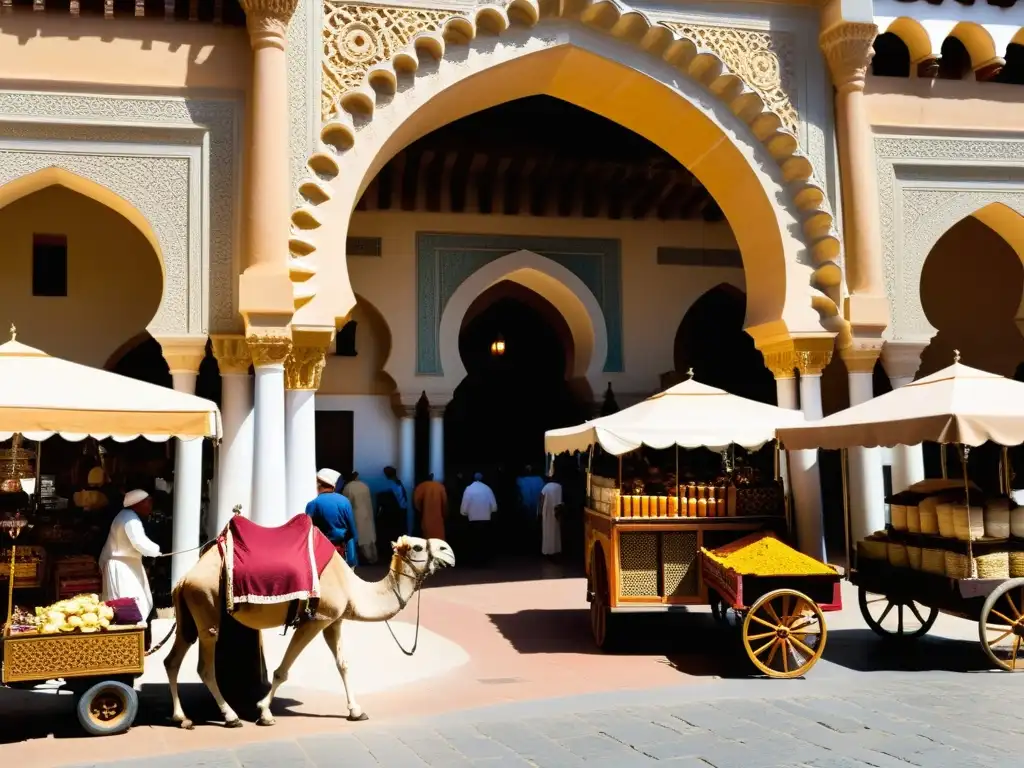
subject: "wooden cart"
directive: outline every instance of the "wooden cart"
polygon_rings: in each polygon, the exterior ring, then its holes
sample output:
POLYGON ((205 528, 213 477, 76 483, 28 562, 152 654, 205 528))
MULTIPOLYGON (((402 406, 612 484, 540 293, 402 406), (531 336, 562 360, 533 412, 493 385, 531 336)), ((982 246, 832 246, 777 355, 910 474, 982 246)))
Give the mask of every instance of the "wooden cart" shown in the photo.
POLYGON ((742 574, 723 565, 702 551, 701 556, 701 570, 714 616, 719 623, 733 625, 730 610, 736 618, 735 624, 741 630, 744 648, 750 660, 761 673, 773 678, 791 678, 805 675, 823 655, 828 630, 822 613, 842 610, 841 579, 838 571, 831 575, 774 575, 742 574))
POLYGON ((88 634, 78 633, 45 635, 32 632, 5 636, 2 641, 2 683, 14 687, 30 687, 52 680, 63 680, 65 687, 77 695, 76 711, 81 726, 89 735, 114 735, 126 731, 132 726, 138 711, 138 697, 133 685, 134 680, 143 673, 145 654, 144 626, 111 629, 88 634))
MULTIPOLYGON (((1024 636, 1024 578, 996 579, 972 578, 954 578, 892 565, 884 560, 875 560, 859 557, 850 581, 858 587, 858 600, 862 616, 870 628, 882 638, 893 641, 912 641, 926 635, 935 622, 939 612, 977 622, 982 650, 995 667, 1008 671, 1021 671, 1024 667, 1024 654, 1021 647, 1024 636), (999 646, 1008 639, 1013 639, 1009 645, 999 646)), ((978 551, 979 543, 974 543, 974 551, 978 551)))

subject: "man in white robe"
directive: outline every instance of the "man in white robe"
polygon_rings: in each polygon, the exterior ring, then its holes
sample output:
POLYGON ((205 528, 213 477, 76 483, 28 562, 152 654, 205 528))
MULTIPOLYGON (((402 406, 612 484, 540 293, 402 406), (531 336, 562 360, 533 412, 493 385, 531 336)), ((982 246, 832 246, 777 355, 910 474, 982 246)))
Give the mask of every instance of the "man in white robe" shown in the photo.
POLYGON ((541 490, 540 499, 540 514, 542 533, 542 540, 541 549, 542 555, 549 556, 561 553, 561 530, 560 509, 563 503, 563 490, 561 485, 551 477, 541 490))
POLYGON ((99 560, 103 581, 103 599, 132 598, 136 600, 142 618, 148 623, 153 612, 153 599, 147 575, 142 562, 142 557, 155 557, 161 554, 160 548, 146 536, 142 521, 152 512, 153 500, 145 490, 133 490, 126 494, 123 501, 124 509, 115 516, 99 560))
POLYGON ((340 491, 351 502, 358 536, 358 547, 360 555, 366 564, 373 564, 377 562, 378 557, 373 503, 370 488, 366 483, 359 479, 359 473, 353 470, 348 481, 340 491))

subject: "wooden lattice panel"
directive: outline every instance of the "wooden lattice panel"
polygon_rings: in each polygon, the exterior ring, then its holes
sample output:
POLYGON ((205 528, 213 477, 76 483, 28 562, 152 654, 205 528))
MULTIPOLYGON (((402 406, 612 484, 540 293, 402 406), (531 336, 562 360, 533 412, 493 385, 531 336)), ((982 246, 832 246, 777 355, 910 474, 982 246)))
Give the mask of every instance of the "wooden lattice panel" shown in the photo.
POLYGON ((31 635, 24 637, 9 637, 4 640, 3 682, 40 681, 61 678, 94 676, 141 675, 145 659, 143 630, 132 630, 86 634, 49 635, 31 635))
POLYGON ((696 533, 675 532, 664 534, 661 538, 662 557, 661 558, 665 596, 672 597, 694 596, 699 593, 698 562, 698 537, 696 533))
POLYGON ((659 537, 657 533, 624 532, 619 535, 619 596, 624 597, 651 597, 659 595, 658 582, 659 561, 658 542, 659 537))

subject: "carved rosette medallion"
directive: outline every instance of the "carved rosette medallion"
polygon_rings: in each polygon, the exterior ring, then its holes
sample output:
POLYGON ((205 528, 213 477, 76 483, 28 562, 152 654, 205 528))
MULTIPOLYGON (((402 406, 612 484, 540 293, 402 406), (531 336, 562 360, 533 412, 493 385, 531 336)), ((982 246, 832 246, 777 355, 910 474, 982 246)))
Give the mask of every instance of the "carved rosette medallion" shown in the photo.
POLYGON ((427 31, 439 31, 443 22, 460 12, 458 8, 440 9, 408 8, 385 6, 348 4, 337 0, 324 0, 323 15, 323 35, 321 115, 324 120, 333 112, 332 106, 338 97, 361 84, 366 73, 373 65, 386 61, 411 42, 416 34, 427 31))
POLYGON ((252 364, 252 355, 246 339, 240 335, 214 335, 212 339, 213 353, 218 363, 219 370, 221 375, 247 375, 252 364))
POLYGON ((258 367, 277 365, 284 365, 291 351, 292 345, 292 340, 286 336, 270 335, 254 335, 247 336, 246 342, 252 356, 253 366, 258 367))
POLYGON ((327 348, 320 346, 294 346, 285 362, 285 383, 287 389, 296 390, 317 390, 320 385, 323 370, 325 366, 327 348))
POLYGON ((767 106, 777 113, 790 130, 796 132, 799 121, 794 73, 795 52, 791 35, 779 32, 767 32, 712 26, 702 26, 667 20, 659 22, 678 35, 687 37, 700 47, 712 51, 722 59, 733 73, 742 79, 764 99, 767 106))

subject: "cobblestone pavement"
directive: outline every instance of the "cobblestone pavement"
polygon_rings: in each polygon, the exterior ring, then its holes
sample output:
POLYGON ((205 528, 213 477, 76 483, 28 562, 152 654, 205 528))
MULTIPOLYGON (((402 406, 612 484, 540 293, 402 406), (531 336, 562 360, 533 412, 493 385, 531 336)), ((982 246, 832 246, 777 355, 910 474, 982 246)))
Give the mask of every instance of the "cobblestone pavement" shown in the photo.
POLYGON ((1009 673, 947 674, 865 676, 856 682, 725 680, 697 688, 655 689, 521 703, 375 727, 371 723, 341 726, 339 733, 146 759, 97 764, 105 768, 263 768, 467 766, 539 766, 545 768, 584 765, 626 767, 661 763, 688 768, 947 768, 999 768, 1019 765, 1024 743, 1024 720, 1018 715, 1022 679, 1009 673))

